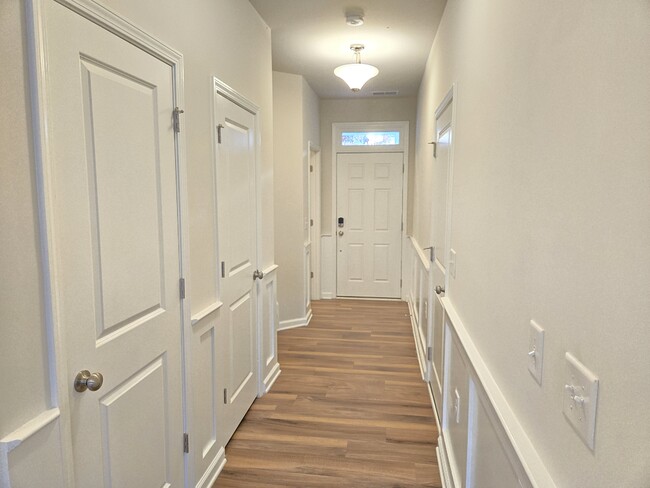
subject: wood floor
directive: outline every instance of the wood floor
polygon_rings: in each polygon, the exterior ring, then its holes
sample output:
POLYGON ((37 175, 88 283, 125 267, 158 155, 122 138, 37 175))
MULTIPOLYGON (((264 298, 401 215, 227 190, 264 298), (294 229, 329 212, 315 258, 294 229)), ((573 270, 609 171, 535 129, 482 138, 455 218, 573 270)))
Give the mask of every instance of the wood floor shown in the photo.
POLYGON ((226 448, 227 463, 213 488, 248 487, 442 487, 435 452, 437 431, 425 382, 421 379, 407 307, 404 302, 347 300, 325 300, 312 302, 313 316, 310 326, 278 332, 278 349, 282 373, 269 393, 255 402, 226 448))

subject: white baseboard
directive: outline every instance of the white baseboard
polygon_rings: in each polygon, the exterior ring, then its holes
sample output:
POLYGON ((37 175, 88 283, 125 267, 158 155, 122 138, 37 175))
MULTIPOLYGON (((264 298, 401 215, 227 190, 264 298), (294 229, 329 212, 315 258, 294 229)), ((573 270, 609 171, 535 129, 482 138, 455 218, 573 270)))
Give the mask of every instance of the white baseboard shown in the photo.
POLYGON ((294 319, 282 321, 279 322, 278 331, 307 326, 311 320, 312 316, 311 309, 305 317, 294 319))
POLYGON ((206 471, 196 485, 195 484, 196 488, 208 488, 212 487, 221 472, 226 464, 225 450, 222 446, 206 471))
POLYGON ((321 299, 333 299, 335 298, 334 293, 321 291, 321 299))
POLYGON ((280 365, 277 361, 272 369, 264 380, 263 385, 264 383, 264 393, 268 393, 276 380, 279 376, 281 372, 280 365))
POLYGON ((455 488, 450 474, 449 463, 446 454, 446 450, 442 436, 440 434, 438 441, 438 447, 436 448, 436 452, 442 485, 443 488, 455 488))

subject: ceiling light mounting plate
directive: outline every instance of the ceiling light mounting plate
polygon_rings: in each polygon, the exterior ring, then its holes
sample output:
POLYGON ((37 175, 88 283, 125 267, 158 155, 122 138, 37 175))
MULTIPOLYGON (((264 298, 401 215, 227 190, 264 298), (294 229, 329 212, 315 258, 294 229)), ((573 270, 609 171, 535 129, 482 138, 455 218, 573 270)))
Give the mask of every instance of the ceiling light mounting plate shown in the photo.
POLYGON ((346 24, 350 26, 357 27, 363 25, 364 21, 363 14, 361 13, 351 13, 351 12, 346 14, 346 24))

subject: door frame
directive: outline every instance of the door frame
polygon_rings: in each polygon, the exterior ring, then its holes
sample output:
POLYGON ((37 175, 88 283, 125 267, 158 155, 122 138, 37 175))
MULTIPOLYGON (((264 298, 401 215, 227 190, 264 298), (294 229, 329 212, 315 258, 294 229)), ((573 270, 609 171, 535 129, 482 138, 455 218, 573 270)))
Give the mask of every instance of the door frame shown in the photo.
MULTIPOLYGON (((452 109, 450 127, 452 137, 449 149, 449 157, 446 187, 447 187, 445 225, 445 246, 448 255, 442 257, 445 264, 445 297, 449 292, 450 277, 449 266, 449 257, 451 250, 452 195, 453 181, 454 154, 457 105, 457 86, 454 82, 434 112, 433 125, 435 150, 439 141, 439 134, 437 128, 437 121, 445 110, 449 108, 452 109)), ((428 292, 429 312, 427 320, 427 346, 434 350, 434 325, 436 302, 440 299, 434 290, 434 269, 437 265, 434 249, 431 255, 433 259, 430 262, 428 281, 428 292)), ((435 381, 439 386, 441 391, 440 406, 433 401, 438 424, 442 417, 442 407, 444 391, 444 373, 446 361, 445 354, 445 325, 443 320, 442 327, 442 370, 438 372, 434 371, 434 360, 432 355, 431 359, 427 359, 427 380, 431 389, 431 382, 435 381)), ((430 243, 433 244, 434 225, 433 218, 433 203, 432 201, 431 217, 430 243)), ((432 396, 437 399, 436 394, 431 390, 432 396)))
POLYGON ((331 254, 334 258, 333 266, 334 272, 333 286, 334 290, 334 298, 338 297, 337 280, 337 266, 338 258, 336 250, 337 243, 336 234, 337 210, 337 160, 338 154, 351 153, 378 153, 395 152, 403 154, 402 199, 402 220, 400 242, 401 240, 401 252, 400 263, 401 267, 400 278, 400 299, 406 300, 405 290, 402 285, 405 281, 405 265, 404 260, 406 255, 405 250, 408 244, 407 228, 409 162, 409 152, 410 130, 408 121, 392 121, 388 122, 338 122, 332 124, 332 160, 331 164, 332 172, 332 220, 330 234, 333 238, 331 240, 331 254), (342 146, 340 142, 340 136, 343 131, 400 131, 400 144, 393 146, 342 146))
MULTIPOLYGON (((53 225, 54 217, 52 170, 53 162, 49 132, 49 101, 54 95, 49 87, 47 70, 48 48, 45 42, 47 26, 45 16, 46 2, 56 2, 167 64, 172 69, 174 106, 184 108, 183 55, 103 6, 90 0, 27 0, 26 5, 26 19, 28 34, 28 55, 34 155, 35 164, 40 261, 43 275, 43 309, 47 347, 50 388, 50 397, 47 421, 37 428, 43 428, 56 419, 60 421, 62 466, 63 475, 66 486, 74 486, 74 465, 72 441, 72 420, 69 405, 69 391, 71 379, 67 369, 67 354, 60 314, 56 302, 59 288, 57 267, 54 258, 56 251, 53 225)), ((184 126, 181 116, 180 121, 181 131, 175 133, 179 253, 179 276, 187 285, 189 274, 189 237, 187 171, 184 126)), ((181 376, 183 396, 182 401, 182 417, 183 429, 187 433, 189 388, 187 363, 189 350, 188 340, 191 324, 189 298, 180 299, 181 321, 179 333, 179 346, 182 359, 181 376)), ((179 448, 179 455, 183 455, 185 484, 189 484, 190 466, 188 454, 182 454, 179 448)))
MULTIPOLYGON (((261 150, 260 107, 218 78, 213 76, 213 106, 216 107, 217 96, 222 96, 252 114, 254 118, 255 142, 254 180, 256 197, 255 202, 255 234, 255 267, 258 271, 263 269, 261 261, 262 251, 261 239, 262 231, 262 214, 261 199, 259 193, 261 186, 261 150)), ((262 325, 263 309, 263 304, 261 299, 263 279, 257 279, 255 284, 256 302, 255 330, 256 334, 256 365, 258 377, 257 386, 257 397, 262 396, 266 391, 264 383, 263 367, 264 361, 262 357, 263 351, 262 345, 263 337, 262 325)), ((216 131, 213 131, 214 147, 217 148, 216 131)), ((216 207, 219 207, 219 196, 217 192, 216 199, 216 207)), ((220 283, 217 290, 221 298, 220 283)), ((217 239, 217 254, 219 252, 217 239)))
POLYGON ((308 140, 308 158, 306 170, 308 174, 308 187, 309 201, 308 200, 309 209, 307 219, 313 219, 313 224, 309 228, 309 232, 311 244, 311 270, 314 274, 313 278, 308 280, 311 293, 311 300, 317 300, 321 298, 321 282, 320 253, 321 229, 321 151, 320 147, 308 140))

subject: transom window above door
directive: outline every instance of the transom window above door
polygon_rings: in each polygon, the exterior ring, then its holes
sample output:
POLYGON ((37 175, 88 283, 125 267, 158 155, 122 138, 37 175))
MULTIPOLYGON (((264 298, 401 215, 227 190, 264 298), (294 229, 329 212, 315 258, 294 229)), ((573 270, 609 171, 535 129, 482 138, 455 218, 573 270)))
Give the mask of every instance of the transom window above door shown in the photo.
POLYGON ((341 138, 340 142, 342 146, 394 146, 400 144, 400 131, 363 131, 347 132, 341 132, 341 138))
POLYGON ((396 122, 334 123, 332 126, 332 139, 335 153, 366 152, 404 152, 407 145, 408 133, 408 122, 404 121, 398 121, 396 122))

